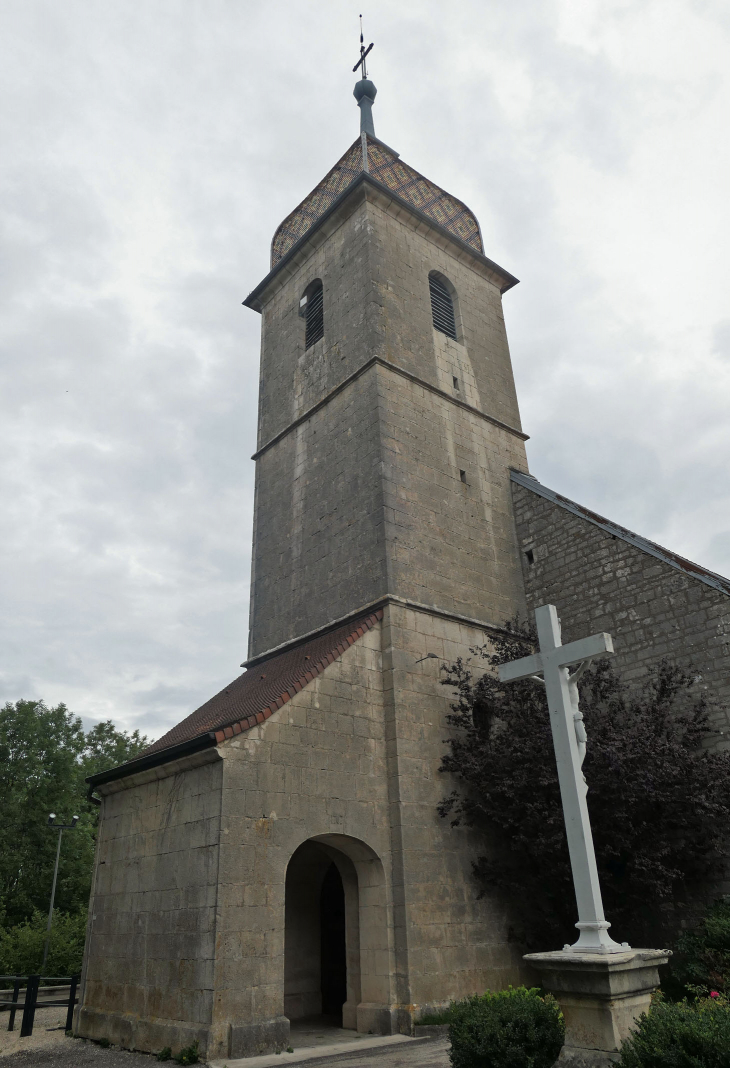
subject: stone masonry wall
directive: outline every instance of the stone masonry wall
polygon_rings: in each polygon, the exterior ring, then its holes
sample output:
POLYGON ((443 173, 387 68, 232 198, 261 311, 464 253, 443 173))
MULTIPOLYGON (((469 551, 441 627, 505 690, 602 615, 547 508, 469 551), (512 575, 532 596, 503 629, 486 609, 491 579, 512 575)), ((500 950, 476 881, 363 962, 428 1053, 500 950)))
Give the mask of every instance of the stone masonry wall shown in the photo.
POLYGON ((527 978, 519 950, 510 939, 511 904, 491 895, 479 898, 479 887, 472 875, 472 863, 488 848, 478 835, 464 827, 454 828, 437 814, 437 803, 457 785, 439 770, 451 730, 446 721, 453 692, 442 684, 442 666, 462 657, 468 659, 472 648, 485 645, 489 635, 483 630, 436 614, 391 604, 383 619, 383 668, 385 717, 389 758, 389 784, 391 803, 398 820, 393 819, 394 914, 403 916, 402 932, 404 965, 398 968, 401 984, 398 1000, 411 1007, 416 1018, 457 998, 488 989, 502 989, 527 978))
POLYGON ((220 878, 220 953, 216 976, 216 1029, 212 1042, 219 1055, 241 1056, 265 1047, 265 1033, 277 1035, 284 1026, 285 920, 285 882, 288 863, 297 848, 311 837, 326 836, 328 842, 345 841, 344 848, 361 867, 375 866, 380 878, 372 878, 377 920, 361 929, 361 954, 366 957, 362 970, 365 989, 362 1000, 374 1008, 360 1012, 363 1029, 381 1030, 381 1015, 388 1018, 394 1001, 391 980, 390 840, 384 722, 383 718, 380 625, 376 626, 264 723, 224 744, 222 843, 220 878))
POLYGON ((498 625, 525 607, 518 547, 515 538, 509 483, 509 466, 526 468, 523 441, 385 368, 377 368, 378 381, 385 531, 388 566, 388 593, 498 625))
POLYGON ((377 353, 428 382, 520 431, 521 427, 500 291, 496 282, 479 262, 464 256, 454 246, 439 242, 404 209, 377 201, 368 206, 371 228, 370 259, 375 295, 371 308, 372 324, 377 353), (446 277, 456 292, 457 343, 433 329, 428 277, 435 270, 446 277), (452 375, 461 378, 460 369, 466 381, 466 390, 450 381, 452 375))
POLYGON ((373 351, 369 308, 375 295, 370 266, 370 226, 367 202, 357 198, 342 216, 339 226, 319 245, 313 242, 309 252, 293 272, 283 278, 266 294, 262 315, 262 338, 259 395, 258 448, 263 445, 323 398, 364 363, 373 351), (305 320, 300 313, 299 301, 309 285, 318 277, 323 283, 324 317, 324 338, 305 350, 305 320))
POLYGON ((625 678, 639 682, 659 659, 667 655, 684 667, 694 666, 716 705, 711 717, 714 733, 707 738, 708 747, 727 747, 730 742, 730 597, 564 509, 520 485, 512 484, 527 599, 531 610, 543 603, 555 603, 561 618, 564 643, 603 629, 613 635, 616 655, 614 659, 625 678), (535 563, 530 564, 525 553, 531 549, 535 563))
MULTIPOLYGON (((112 783, 113 792, 104 792, 91 910, 90 935, 82 984, 78 1032, 84 1037, 107 1038, 126 1047, 156 1051, 167 1045, 188 1045, 197 1039, 204 1050, 213 1010, 216 910, 222 761, 187 768, 183 762, 147 773, 148 781, 112 783)), ((206 755, 215 759, 218 755, 214 749, 206 755)))
POLYGON ((378 395, 372 370, 356 380, 257 460, 257 498, 254 552, 254 585, 251 602, 251 654, 262 652, 373 601, 387 591, 381 463, 378 422, 378 395))

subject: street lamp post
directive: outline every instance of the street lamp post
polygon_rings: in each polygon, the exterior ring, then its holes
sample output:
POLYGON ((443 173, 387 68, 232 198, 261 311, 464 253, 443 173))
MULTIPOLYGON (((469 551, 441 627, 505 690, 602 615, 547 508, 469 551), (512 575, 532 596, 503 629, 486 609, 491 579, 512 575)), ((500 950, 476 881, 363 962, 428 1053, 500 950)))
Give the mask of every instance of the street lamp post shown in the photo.
POLYGON ((48 820, 49 826, 58 828, 59 832, 52 888, 43 957, 41 971, 41 975, 45 970, 49 947, 49 943, 52 924, 55 894, 60 856, 62 836, 64 830, 74 828, 79 819, 76 815, 72 817, 72 822, 67 825, 55 824, 55 813, 50 813, 48 820))

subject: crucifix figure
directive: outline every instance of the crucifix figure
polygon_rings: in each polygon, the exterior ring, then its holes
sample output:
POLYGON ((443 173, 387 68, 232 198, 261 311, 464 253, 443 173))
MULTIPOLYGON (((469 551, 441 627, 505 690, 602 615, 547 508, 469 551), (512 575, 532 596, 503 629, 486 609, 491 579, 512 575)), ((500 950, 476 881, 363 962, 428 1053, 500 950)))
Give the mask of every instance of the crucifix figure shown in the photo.
POLYGON ((597 953, 610 953, 630 949, 626 943, 619 945, 608 936, 609 923, 605 919, 586 798, 587 786, 581 770, 585 753, 586 735, 579 707, 577 680, 593 659, 613 655, 612 636, 603 632, 562 646, 560 624, 555 606, 543 605, 535 610, 540 653, 499 666, 499 677, 503 683, 532 677, 545 685, 578 912, 579 940, 572 946, 564 946, 565 951, 597 953), (573 665, 579 665, 571 676, 569 669, 573 665))

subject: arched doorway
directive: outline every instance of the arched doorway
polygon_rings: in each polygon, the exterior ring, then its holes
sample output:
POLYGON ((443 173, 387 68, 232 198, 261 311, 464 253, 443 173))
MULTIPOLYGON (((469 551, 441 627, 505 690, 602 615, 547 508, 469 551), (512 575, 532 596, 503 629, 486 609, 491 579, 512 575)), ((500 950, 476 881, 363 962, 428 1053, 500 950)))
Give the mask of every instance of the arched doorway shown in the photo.
POLYGON ((379 858, 362 842, 340 835, 323 835, 306 841, 295 850, 287 866, 285 894, 285 942, 284 1013, 291 1022, 323 1018, 331 1025, 376 1033, 391 1033, 390 969, 383 964, 389 959, 387 913, 384 874, 379 858))
POLYGON ((331 861, 322 883, 320 894, 320 971, 321 1007, 322 1015, 330 1018, 342 1027, 342 1009, 347 1000, 346 910, 344 889, 341 876, 335 863, 331 861))

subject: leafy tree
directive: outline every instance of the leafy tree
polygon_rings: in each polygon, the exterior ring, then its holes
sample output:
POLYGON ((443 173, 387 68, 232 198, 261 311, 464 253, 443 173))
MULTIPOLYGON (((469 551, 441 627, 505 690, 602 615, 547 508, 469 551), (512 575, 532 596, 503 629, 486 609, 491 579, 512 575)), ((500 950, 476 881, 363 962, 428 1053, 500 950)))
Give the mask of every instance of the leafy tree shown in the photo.
MULTIPOLYGON (((119 765, 133 759, 151 742, 137 730, 130 733, 117 730, 111 720, 96 723, 85 735, 85 744, 81 759, 81 779, 119 765)), ((86 796, 87 787, 83 789, 86 796)))
MULTIPOLYGON (((601 660, 583 676, 580 684, 581 706, 589 739, 584 769, 589 788, 588 801, 606 912, 617 935, 633 944, 651 944, 672 931, 672 907, 721 872, 730 824, 730 753, 703 750, 702 741, 710 733, 706 697, 695 693, 695 678, 666 661, 658 663, 640 692, 628 689, 608 660, 601 660)), ((518 903, 522 927, 514 936, 536 950, 568 940, 577 916, 544 686, 530 680, 501 684, 493 671, 498 665, 528 654, 535 647, 532 631, 509 623, 506 634, 494 640, 493 647, 471 650, 493 670, 477 675, 469 662, 459 660, 448 669, 443 683, 457 690, 449 721, 456 729, 440 769, 460 779, 460 787, 441 802, 440 815, 485 831, 488 845, 472 866, 483 891, 496 889, 518 903)))
MULTIPOLYGON (((30 919, 10 928, 0 928, 0 975, 24 975, 36 973, 41 966, 47 927, 47 914, 35 911, 30 919)), ((87 909, 83 908, 71 916, 54 910, 54 915, 47 963, 43 974, 51 976, 69 976, 80 972, 85 941, 87 909)))
POLYGON ((64 703, 50 709, 41 701, 20 700, 0 708, 0 796, 3 810, 0 825, 0 914, 5 928, 31 919, 36 909, 47 914, 58 834, 47 826, 49 812, 55 812, 60 822, 69 822, 72 815, 81 817, 74 831, 64 833, 55 903, 61 912, 74 914, 88 904, 98 809, 87 801, 85 776, 131 759, 148 744, 146 737, 117 730, 110 721, 97 724, 86 734, 80 719, 69 712, 64 703))

